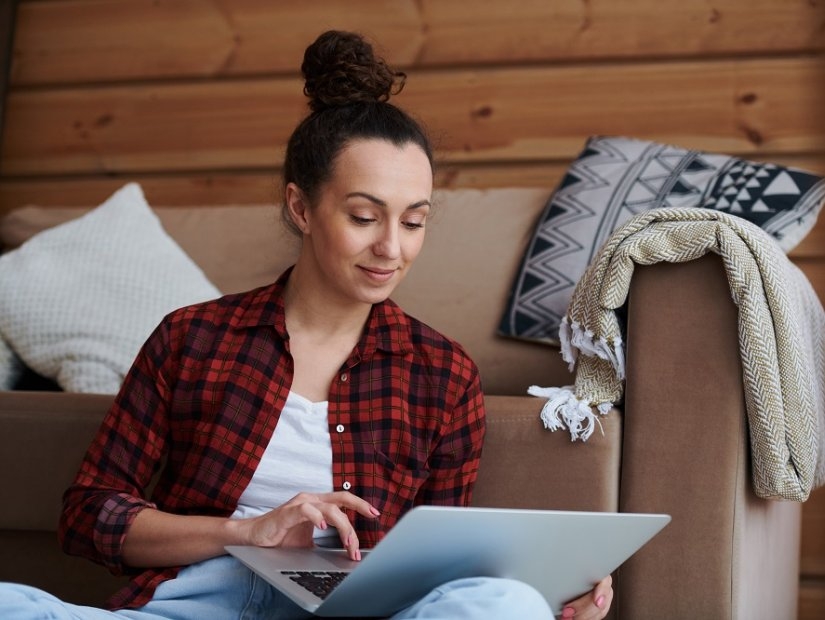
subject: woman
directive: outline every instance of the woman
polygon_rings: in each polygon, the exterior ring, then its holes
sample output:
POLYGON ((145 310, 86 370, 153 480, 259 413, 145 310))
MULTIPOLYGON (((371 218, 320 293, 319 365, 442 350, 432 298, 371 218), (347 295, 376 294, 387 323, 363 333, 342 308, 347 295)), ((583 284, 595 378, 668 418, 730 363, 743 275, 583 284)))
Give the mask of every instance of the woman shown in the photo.
MULTIPOLYGON (((401 75, 393 73, 358 35, 328 31, 307 49, 302 69, 312 112, 296 129, 289 141, 284 168, 284 214, 287 224, 303 238, 297 263, 270 286, 173 311, 146 341, 65 498, 60 533, 66 551, 105 564, 114 572, 135 575, 129 585, 109 602, 117 616, 148 618, 301 617, 304 613, 224 552, 225 545, 310 546, 317 536, 336 535, 352 560, 360 560, 360 547, 375 545, 405 511, 417 504, 469 505, 486 426, 478 370, 460 346, 404 313, 388 297, 405 276, 421 249, 432 199, 432 149, 423 131, 409 116, 387 102, 401 75), (151 503, 145 491, 163 463, 151 503)), ((448 583, 395 617, 528 618, 553 617, 539 593, 524 584, 502 579, 471 579, 448 583)), ((29 600, 61 617, 113 617, 111 612, 72 607, 36 590, 7 588, 23 618, 29 600)), ((608 577, 594 591, 567 606, 564 617, 601 618, 610 606, 612 591, 608 577)))

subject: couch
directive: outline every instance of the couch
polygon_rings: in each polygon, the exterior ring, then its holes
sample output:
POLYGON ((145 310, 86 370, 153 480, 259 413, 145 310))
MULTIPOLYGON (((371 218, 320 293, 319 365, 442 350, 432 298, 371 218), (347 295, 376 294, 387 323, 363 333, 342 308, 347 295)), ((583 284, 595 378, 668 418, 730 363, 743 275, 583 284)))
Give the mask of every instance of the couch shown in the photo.
MULTIPOLYGON (((688 263, 639 267, 633 279, 627 310, 627 377, 624 403, 602 418, 600 427, 587 442, 572 442, 568 433, 547 431, 538 416, 544 401, 526 394, 529 385, 567 385, 573 380, 556 347, 498 336, 497 327, 530 232, 549 196, 546 188, 437 191, 436 208, 421 257, 393 298, 409 312, 463 343, 479 365, 486 396, 489 429, 474 499, 476 505, 599 511, 663 512, 672 515, 672 522, 614 574, 616 596, 611 617, 636 620, 648 618, 795 618, 798 592, 800 503, 760 500, 751 492, 747 425, 737 341, 736 315, 719 258, 711 255, 688 263)), ((75 603, 100 604, 120 583, 102 568, 61 554, 55 534, 62 495, 113 396, 15 389, 0 393, 0 579, 34 584, 75 603)), ((272 281, 291 261, 298 246, 281 229, 274 205, 155 208, 163 226, 222 292, 232 292, 272 281)), ((8 250, 38 231, 79 215, 80 210, 24 208, 10 213, 0 225, 0 240, 8 250)))

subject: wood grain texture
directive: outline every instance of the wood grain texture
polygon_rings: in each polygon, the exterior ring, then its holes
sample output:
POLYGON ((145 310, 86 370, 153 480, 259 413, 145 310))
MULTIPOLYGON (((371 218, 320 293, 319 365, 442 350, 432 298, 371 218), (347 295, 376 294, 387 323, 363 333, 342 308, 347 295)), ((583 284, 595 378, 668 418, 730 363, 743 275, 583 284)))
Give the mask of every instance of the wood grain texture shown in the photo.
MULTIPOLYGON (((819 152, 825 142, 818 90, 812 87, 821 76, 822 62, 803 57, 762 60, 737 60, 523 68, 415 73, 396 101, 427 124, 441 158, 449 162, 513 162, 573 158, 589 134, 618 134, 713 151, 756 156, 761 152, 801 154, 819 152)), ((291 130, 307 110, 297 77, 222 81, 16 91, 9 94, 1 163, 3 175, 122 173, 268 168, 280 162, 291 130)))
POLYGON ((797 620, 822 620, 825 616, 825 579, 805 579, 803 578, 800 583, 799 602, 797 620))
MULTIPOLYGON (((261 170, 248 170, 236 172, 180 173, 162 175, 140 174, 49 177, 0 177, 0 213, 29 204, 45 206, 85 206, 97 204, 128 181, 140 182, 151 204, 168 206, 266 203, 276 199, 280 191, 280 167, 261 170)), ((461 188, 544 187, 550 192, 558 186, 571 160, 550 161, 521 163, 437 163, 434 186, 440 188, 461 188)), ((825 160, 818 157, 772 154, 753 159, 798 168, 825 175, 825 160)), ((813 231, 794 249, 793 256, 819 256, 825 247, 825 215, 813 231)))
POLYGON ((825 258, 823 255, 825 251, 821 250, 819 255, 811 258, 795 258, 794 262, 806 276, 819 297, 820 301, 825 300, 825 258))
MULTIPOLYGON (((279 198, 281 184, 280 169, 257 171, 156 175, 83 176, 0 179, 0 213, 31 204, 43 206, 88 206, 98 204, 129 180, 140 183, 150 204, 168 206, 243 204, 269 203, 279 198)), ((547 187, 549 193, 560 181, 568 164, 564 162, 538 162, 529 164, 507 165, 454 164, 437 166, 434 186, 441 188, 547 187)))
POLYGON ((825 588, 825 488, 821 488, 814 491, 803 507, 802 524, 802 537, 800 571, 803 578, 815 578, 822 579, 825 588))
POLYGON ((126 175, 115 177, 74 177, 27 180, 0 180, 0 214, 25 205, 35 205, 44 207, 79 206, 93 206, 101 203, 110 195, 127 182, 134 181, 140 184, 149 203, 154 206, 208 206, 238 204, 256 204, 275 203, 280 192, 280 180, 275 171, 269 172, 226 174, 222 173, 179 176, 126 175))
MULTIPOLYGON (((16 0, 0 0, 0 124, 5 114, 5 103, 10 80, 11 63, 13 40, 16 24, 16 12, 17 4, 16 0)), ((0 141, 2 134, 2 126, 0 125, 0 141)))
POLYGON ((50 0, 22 3, 14 53, 13 82, 19 85, 296 73, 306 44, 327 28, 359 30, 380 44, 380 51, 395 65, 411 67, 505 64, 626 58, 679 57, 746 54, 758 49, 763 54, 806 53, 818 48, 825 18, 821 3, 804 0, 716 0, 712 3, 680 0, 635 0, 629 3, 612 0, 514 0, 507 2, 452 0, 360 0, 356 3, 321 0, 300 3, 289 0, 50 0))

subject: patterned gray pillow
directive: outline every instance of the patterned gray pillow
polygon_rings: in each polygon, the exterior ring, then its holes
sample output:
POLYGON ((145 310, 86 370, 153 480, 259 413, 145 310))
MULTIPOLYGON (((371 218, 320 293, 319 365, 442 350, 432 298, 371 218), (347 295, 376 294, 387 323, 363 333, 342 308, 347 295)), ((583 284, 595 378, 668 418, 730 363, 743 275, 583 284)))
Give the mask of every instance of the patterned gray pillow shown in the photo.
POLYGON ((825 179, 804 171, 779 165, 757 163, 725 155, 709 153, 629 138, 600 136, 588 139, 584 149, 571 165, 540 217, 524 256, 499 328, 502 335, 557 344, 559 326, 577 282, 601 245, 624 222, 646 210, 665 207, 699 207, 716 209, 752 221, 773 236, 786 253, 796 246, 812 228, 825 199, 825 179))

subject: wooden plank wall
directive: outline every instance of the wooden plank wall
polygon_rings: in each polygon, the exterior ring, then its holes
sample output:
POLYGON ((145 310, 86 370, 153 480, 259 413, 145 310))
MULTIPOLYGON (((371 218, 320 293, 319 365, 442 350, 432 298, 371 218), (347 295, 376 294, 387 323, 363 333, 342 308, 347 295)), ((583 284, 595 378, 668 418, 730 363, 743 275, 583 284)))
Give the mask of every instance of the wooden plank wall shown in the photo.
MULTIPOLYGON (((825 74, 820 54, 825 22, 822 0, 511 0, 507 2, 454 0, 311 0, 22 0, 18 5, 0 157, 0 212, 28 203, 48 205, 94 205, 127 180, 139 180, 154 205, 255 203, 277 201, 277 174, 288 134, 305 112, 298 70, 305 46, 326 28, 359 30, 374 39, 385 58, 408 72, 408 88, 395 100, 423 120, 436 140, 441 164, 436 183, 441 187, 554 186, 589 134, 620 134, 792 165, 825 174, 825 74)), ((804 507, 800 618, 825 618, 825 492, 819 492, 804 507)), ((825 217, 792 256, 825 298, 825 217)))

